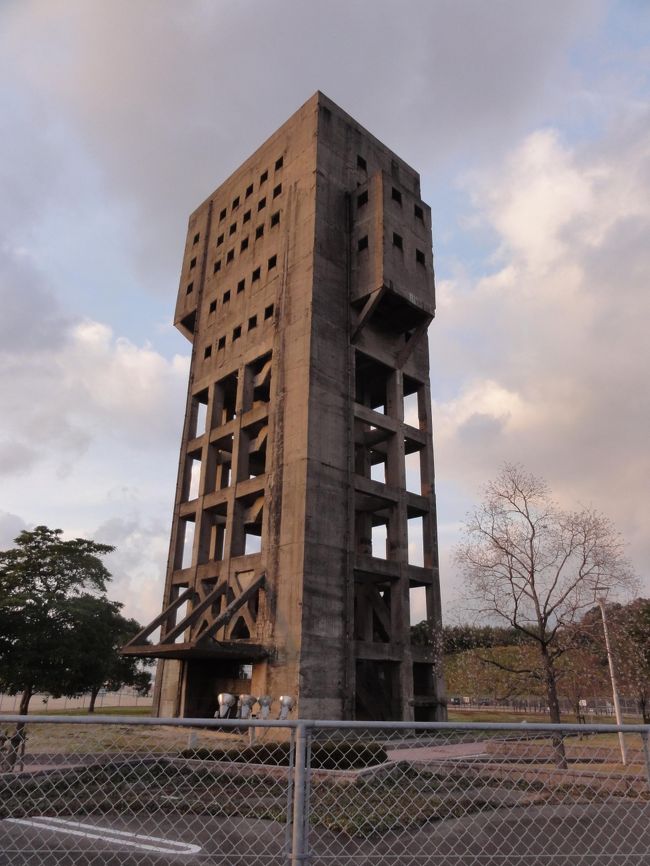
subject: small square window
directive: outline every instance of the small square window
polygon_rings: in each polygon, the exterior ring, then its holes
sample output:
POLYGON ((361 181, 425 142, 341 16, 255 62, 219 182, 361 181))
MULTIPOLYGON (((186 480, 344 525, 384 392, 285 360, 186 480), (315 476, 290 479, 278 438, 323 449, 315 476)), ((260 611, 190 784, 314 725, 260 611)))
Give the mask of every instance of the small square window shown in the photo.
POLYGON ((242 329, 241 325, 234 328, 232 338, 233 342, 240 338, 242 329))
POLYGON ((368 235, 361 237, 358 242, 358 250, 359 252, 364 250, 368 248, 368 235))
POLYGON ((393 187, 391 196, 394 201, 401 205, 402 203, 402 195, 400 191, 393 187))
POLYGON ((282 168, 283 164, 283 157, 281 157, 276 160, 275 165, 275 171, 277 171, 282 168))
POLYGON ((419 221, 424 221, 424 216, 423 209, 415 203, 414 208, 414 214, 415 218, 421 220, 419 221))
POLYGON ((264 197, 258 202, 258 206, 257 207, 258 211, 262 210, 266 205, 266 198, 264 197))
POLYGON ((265 171, 261 173, 260 178, 260 184, 261 184, 267 181, 268 177, 268 171, 265 170, 265 171))
POLYGON ((222 234, 220 234, 217 239, 217 244, 216 242, 217 247, 218 247, 223 244, 224 240, 224 235, 222 234))
POLYGON ((240 293, 244 291, 245 287, 245 279, 241 279, 238 283, 237 288, 237 293, 240 293))
POLYGON ((282 184, 278 184, 273 190, 273 198, 277 198, 282 192, 282 184))
POLYGON ((250 197, 253 193, 254 189, 254 186, 255 185, 251 184, 247 187, 245 195, 246 198, 250 197))
POLYGON ((192 293, 193 291, 193 282, 191 282, 187 285, 186 294, 188 295, 192 293))
POLYGON ((191 259, 190 264, 190 269, 193 269, 196 265, 197 261, 196 257, 195 257, 191 259))
POLYGON ((252 282, 258 281, 260 279, 261 273, 261 268, 259 267, 253 271, 252 278, 252 282))
POLYGON ((220 350, 225 348, 226 341, 226 337, 225 336, 221 336, 218 340, 217 348, 220 350))
POLYGON ((229 235, 233 235, 236 231, 237 225, 236 223, 232 223, 229 230, 229 235))
POLYGON ((251 210, 249 210, 244 213, 243 219, 243 223, 247 223, 251 218, 251 210))
POLYGON ((229 290, 225 292, 224 291, 223 300, 224 305, 230 301, 230 292, 229 290))
POLYGON ((195 245, 199 242, 200 238, 200 233, 196 233, 193 239, 193 245, 195 245))
POLYGON ((222 210, 221 211, 219 216, 219 220, 221 221, 226 218, 227 213, 227 209, 225 208, 222 210))
POLYGON ((402 251, 403 247, 403 241, 402 237, 398 234, 397 233, 393 233, 393 245, 402 251))
POLYGON ((241 252, 245 251, 248 247, 249 243, 248 237, 247 237, 242 240, 240 247, 241 252))
POLYGON ((268 270, 270 270, 276 267, 277 263, 277 255, 274 255, 268 259, 268 270))
POLYGON ((210 303, 209 308, 209 314, 213 314, 216 312, 217 302, 218 301, 214 300, 210 303))
POLYGON ((271 318, 273 316, 274 308, 273 303, 265 308, 264 315, 264 319, 267 320, 271 318))
POLYGON ((368 203, 368 194, 367 190, 360 194, 357 198, 357 207, 360 208, 368 203))
POLYGON ((271 220, 270 222, 272 228, 280 223, 280 212, 278 211, 271 216, 271 220))
POLYGON ((257 326, 257 317, 256 315, 249 317, 248 324, 248 329, 249 331, 253 329, 257 326))
POLYGON ((231 249, 227 254, 226 259, 226 263, 229 263, 233 261, 234 257, 234 249, 231 249))
POLYGON ((264 225, 262 224, 256 228, 255 237, 257 239, 261 238, 263 236, 264 232, 264 225))
POLYGON ((361 155, 357 155, 357 167, 365 171, 367 170, 367 165, 366 161, 361 155))
POLYGON ((231 210, 234 210, 239 207, 240 201, 240 199, 238 195, 233 201, 231 210))
POLYGON ((206 359, 210 357, 212 353, 212 347, 213 346, 209 345, 205 347, 204 352, 204 359, 206 359))
POLYGON ((214 264, 214 273, 216 273, 220 271, 221 267, 221 260, 217 260, 214 264))
POLYGON ((425 256, 424 252, 418 249, 416 249, 416 262, 421 265, 425 266, 425 256))

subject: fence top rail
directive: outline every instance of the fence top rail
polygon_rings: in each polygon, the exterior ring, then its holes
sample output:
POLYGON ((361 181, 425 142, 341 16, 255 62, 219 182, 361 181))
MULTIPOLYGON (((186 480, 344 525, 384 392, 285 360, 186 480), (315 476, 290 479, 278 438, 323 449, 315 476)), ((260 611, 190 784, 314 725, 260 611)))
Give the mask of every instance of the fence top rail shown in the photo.
POLYGON ((589 724, 537 722, 426 722, 315 720, 292 719, 282 720, 149 717, 139 718, 116 715, 35 715, 0 714, 0 726, 5 723, 45 723, 50 724, 159 726, 247 729, 253 727, 260 728, 378 730, 405 731, 514 731, 584 733, 636 733, 650 735, 650 725, 636 724, 589 724))

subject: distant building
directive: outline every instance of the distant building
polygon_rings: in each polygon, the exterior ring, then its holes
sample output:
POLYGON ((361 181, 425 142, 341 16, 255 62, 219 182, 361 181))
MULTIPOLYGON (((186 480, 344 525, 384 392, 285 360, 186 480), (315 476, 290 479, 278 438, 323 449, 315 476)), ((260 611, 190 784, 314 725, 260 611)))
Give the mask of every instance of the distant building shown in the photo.
POLYGON ((430 209, 420 198, 419 175, 321 93, 317 93, 190 216, 175 322, 193 346, 163 611, 125 651, 162 658, 154 702, 159 715, 212 716, 220 692, 295 696, 300 718, 444 719, 442 675, 432 665, 431 650, 409 644, 410 611, 414 590, 426 595, 427 615, 439 629, 440 613, 427 329, 435 313, 430 209), (162 635, 152 647, 142 645, 160 625, 162 635))

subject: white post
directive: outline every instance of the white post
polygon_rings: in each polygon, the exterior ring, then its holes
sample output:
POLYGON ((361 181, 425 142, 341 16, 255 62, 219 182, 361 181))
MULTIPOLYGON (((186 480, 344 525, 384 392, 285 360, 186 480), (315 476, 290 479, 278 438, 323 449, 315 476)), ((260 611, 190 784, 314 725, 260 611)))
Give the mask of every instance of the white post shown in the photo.
MULTIPOLYGON (((608 660, 612 690, 616 721, 619 726, 623 724, 616 681, 615 672, 606 616, 605 601, 605 597, 599 597, 598 602, 601 611, 607 656, 608 660)), ((622 764, 627 765, 626 747, 623 733, 619 731, 618 735, 619 740, 622 764)))

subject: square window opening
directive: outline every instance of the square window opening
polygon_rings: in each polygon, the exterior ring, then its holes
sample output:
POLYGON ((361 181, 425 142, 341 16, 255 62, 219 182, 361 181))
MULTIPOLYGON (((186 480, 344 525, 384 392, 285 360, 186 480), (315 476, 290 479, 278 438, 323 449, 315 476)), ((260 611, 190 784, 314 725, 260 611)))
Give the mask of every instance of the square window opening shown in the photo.
POLYGON ((261 184, 265 183, 268 179, 268 170, 266 170, 260 174, 260 183, 261 184))
POLYGON ((402 237, 398 234, 394 232, 392 240, 394 246, 400 250, 403 250, 403 241, 402 237))
POLYGON ((357 155, 357 167, 363 171, 367 171, 367 163, 365 159, 361 155, 357 155))
POLYGON ((186 294, 189 295, 193 292, 193 283, 191 282, 187 285, 186 294))
POLYGON ((258 281, 260 279, 261 273, 261 267, 258 267, 253 271, 252 276, 252 282, 258 281))
POLYGON ((387 560, 388 558, 388 528, 387 523, 384 522, 372 527, 372 532, 371 536, 372 540, 372 544, 371 555, 376 558, 387 560))
POLYGON ((423 222, 424 220, 424 214, 423 210, 419 205, 415 204, 414 207, 414 214, 415 218, 423 222))
POLYGON ((242 279, 238 282, 237 287, 237 292, 238 294, 244 291, 245 287, 245 279, 242 279))
POLYGON ((229 263, 233 261, 234 257, 234 249, 231 249, 227 254, 226 259, 226 263, 229 263))
POLYGON ((240 338, 241 337, 242 329, 241 325, 234 327, 232 338, 233 342, 240 338))
POLYGON ((268 270, 270 270, 276 267, 277 263, 277 255, 272 255, 268 260, 268 270))
POLYGON ((416 249, 416 260, 417 264, 424 266, 426 264, 424 252, 418 249, 416 249))
POLYGON ((209 314, 213 314, 216 312, 217 302, 218 301, 214 300, 210 302, 209 309, 209 314))
POLYGON ((265 208, 266 204, 266 198, 264 197, 265 198, 260 199, 257 206, 257 210, 260 211, 265 208))
POLYGON ((254 185, 250 184, 246 189, 245 196, 247 198, 249 198, 253 193, 254 189, 254 185))
POLYGON ((227 208, 225 208, 221 210, 219 217, 219 221, 221 221, 226 218, 227 212, 227 208))
POLYGON ((406 490, 418 494, 422 494, 421 465, 421 450, 415 450, 410 453, 406 453, 405 458, 406 490))
POLYGON ((225 336, 221 336, 218 340, 217 346, 218 350, 221 350, 225 348, 226 342, 226 338, 225 336))
POLYGON ((223 304, 229 303, 231 295, 231 293, 229 289, 228 291, 224 292, 223 299, 223 304))
POLYGON ((204 352, 204 359, 207 359, 211 357, 212 351, 212 347, 213 346, 209 345, 205 347, 204 352))
POLYGON ((224 235, 222 232, 217 238, 216 246, 218 247, 223 244, 224 240, 224 235))
POLYGON ((262 237, 264 233, 264 225, 259 225, 256 229, 255 234, 255 238, 258 239, 262 237))
POLYGON ((245 251, 248 247, 249 243, 249 241, 247 237, 242 240, 240 247, 240 252, 241 252, 245 251))
POLYGON ((402 204, 402 195, 400 191, 393 187, 392 189, 391 196, 392 200, 396 202, 400 205, 402 204))
POLYGON ((357 207, 360 208, 367 204, 369 199, 368 198, 368 192, 367 190, 360 194, 357 198, 357 207))
POLYGON ((270 319, 273 315, 274 311, 274 305, 272 304, 265 308, 264 315, 264 319, 266 320, 270 319))
POLYGON ((237 227, 237 225, 238 224, 234 223, 230 225, 229 231, 229 235, 233 235, 236 231, 237 227))
POLYGON ((198 233, 194 235, 193 241, 193 245, 195 245, 199 242, 200 238, 200 233, 198 233))
POLYGON ((282 192, 282 184, 278 184, 273 190, 273 198, 277 198, 282 192))
POLYGON ((248 329, 249 331, 257 327, 257 317, 256 315, 249 317, 248 324, 248 329))
POLYGON ((191 432, 190 438, 194 438, 202 435, 206 432, 207 422, 207 412, 208 392, 205 390, 192 397, 191 414, 191 424, 190 428, 191 432))
POLYGON ((243 223, 247 223, 251 218, 251 210, 249 210, 244 213, 243 218, 243 223))
POLYGON ((276 160, 275 165, 275 171, 276 171, 280 170, 283 166, 283 157, 280 157, 276 160))
POLYGON ((358 252, 360 252, 367 249, 368 247, 368 237, 367 235, 362 237, 358 240, 358 252))
POLYGON ((238 195, 233 201, 231 210, 234 210, 239 207, 240 201, 240 199, 238 195))
POLYGON ((218 273, 221 269, 221 264, 222 266, 221 260, 217 260, 214 264, 214 273, 218 273))
POLYGON ((422 516, 414 516, 407 519, 408 543, 408 563, 412 565, 423 566, 424 562, 423 547, 423 520, 422 516))
POLYGON ((278 211, 271 216, 271 222, 270 220, 271 227, 274 227, 280 223, 280 212, 278 211))

